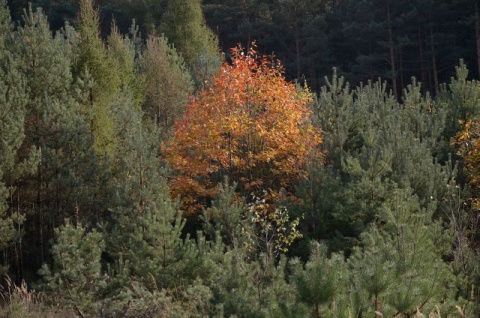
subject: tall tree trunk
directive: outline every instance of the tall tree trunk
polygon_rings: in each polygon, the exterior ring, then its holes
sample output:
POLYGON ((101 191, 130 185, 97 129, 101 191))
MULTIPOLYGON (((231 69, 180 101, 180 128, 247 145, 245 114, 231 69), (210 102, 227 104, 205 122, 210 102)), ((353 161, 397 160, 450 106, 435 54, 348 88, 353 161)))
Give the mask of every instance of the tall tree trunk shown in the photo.
POLYGON ((297 79, 300 79, 301 75, 301 66, 300 47, 300 43, 298 31, 297 26, 296 27, 295 41, 296 49, 296 57, 297 75, 297 79))
POLYGON ((427 76, 425 67, 424 62, 425 57, 424 56, 423 44, 422 31, 421 27, 419 25, 418 30, 418 38, 419 56, 420 60, 421 78, 421 82, 423 83, 423 87, 425 87, 426 81, 427 76))
MULTIPOLYGON (((377 79, 375 73, 374 64, 371 59, 370 63, 369 61, 368 63, 369 73, 369 78, 371 81, 375 81, 377 79)), ((369 52, 370 56, 374 54, 373 45, 372 46, 372 41, 369 41, 369 52)))
POLYGON ((432 58, 432 68, 435 92, 435 94, 437 94, 439 90, 438 70, 437 68, 436 61, 436 55, 434 37, 433 27, 431 25, 430 28, 430 42, 432 58))
POLYGON ((44 223, 45 219, 42 194, 42 185, 43 183, 42 166, 40 162, 37 173, 36 206, 37 212, 35 213, 36 217, 36 228, 38 232, 38 243, 39 249, 37 257, 37 267, 45 262, 45 252, 44 252, 46 245, 44 233, 44 229, 45 225, 44 223))
POLYGON ((382 309, 382 303, 379 299, 378 297, 378 293, 376 291, 374 295, 374 300, 375 316, 373 317, 378 318, 384 317, 380 313, 382 309))
POLYGON ((474 9, 475 13, 475 23, 476 39, 476 43, 477 61, 477 65, 478 75, 480 79, 480 19, 479 14, 478 1, 475 1, 475 5, 474 9))
MULTIPOLYGON (((22 241, 23 243, 23 235, 19 237, 18 241, 14 243, 13 247, 15 255, 16 275, 16 284, 20 286, 20 284, 24 278, 24 270, 23 253, 24 251, 22 241)), ((22 219, 21 218, 20 199, 19 188, 16 192, 17 198, 16 205, 16 210, 15 212, 18 220, 22 219)), ((21 233, 23 225, 19 221, 16 225, 16 229, 17 233, 21 233)), ((14 207, 12 203, 12 208, 14 207)), ((12 202, 13 204, 13 199, 11 202, 12 202)), ((7 257, 5 260, 7 261, 7 257)))
POLYGON ((395 55, 393 37, 392 25, 390 9, 390 4, 391 3, 387 2, 387 19, 388 27, 389 41, 390 61, 391 69, 392 85, 394 97, 398 100, 397 84, 396 79, 395 55))
POLYGON ((402 50, 402 46, 400 43, 399 48, 399 68, 400 82, 400 86, 401 88, 405 87, 404 82, 404 72, 403 61, 402 50))
POLYGON ((300 39, 298 23, 299 24, 298 18, 298 14, 296 5, 294 5, 295 9, 295 45, 296 61, 297 75, 297 79, 300 79, 301 75, 301 65, 300 46, 300 39))

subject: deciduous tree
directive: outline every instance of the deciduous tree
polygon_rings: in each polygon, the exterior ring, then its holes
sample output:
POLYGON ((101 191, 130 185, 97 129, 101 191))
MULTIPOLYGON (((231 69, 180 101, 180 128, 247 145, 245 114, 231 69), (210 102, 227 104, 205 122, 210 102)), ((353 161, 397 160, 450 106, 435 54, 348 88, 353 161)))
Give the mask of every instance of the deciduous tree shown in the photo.
POLYGON ((259 57, 253 48, 246 52, 239 47, 232 49, 232 64, 225 63, 220 74, 191 102, 187 105, 184 118, 176 124, 173 140, 164 148, 167 159, 171 166, 179 172, 172 182, 172 192, 174 196, 180 195, 190 213, 205 203, 214 195, 216 186, 226 174, 233 181, 238 182, 242 194, 261 193, 262 189, 270 189, 274 193, 283 188, 289 193, 297 182, 306 174, 305 163, 307 157, 321 142, 320 131, 310 124, 310 111, 308 105, 311 101, 311 94, 306 90, 302 90, 283 79, 283 69, 277 60, 267 56, 259 57))

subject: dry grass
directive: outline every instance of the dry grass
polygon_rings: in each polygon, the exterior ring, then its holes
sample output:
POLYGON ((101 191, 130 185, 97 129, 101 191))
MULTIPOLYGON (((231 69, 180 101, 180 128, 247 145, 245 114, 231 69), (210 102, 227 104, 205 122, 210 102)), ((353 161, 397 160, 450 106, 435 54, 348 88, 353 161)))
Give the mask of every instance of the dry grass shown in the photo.
POLYGON ((72 318, 77 316, 73 312, 47 305, 45 294, 28 289, 27 285, 24 281, 18 286, 7 276, 5 279, 5 286, 2 286, 0 290, 0 299, 1 303, 0 308, 0 317, 11 318, 72 318))

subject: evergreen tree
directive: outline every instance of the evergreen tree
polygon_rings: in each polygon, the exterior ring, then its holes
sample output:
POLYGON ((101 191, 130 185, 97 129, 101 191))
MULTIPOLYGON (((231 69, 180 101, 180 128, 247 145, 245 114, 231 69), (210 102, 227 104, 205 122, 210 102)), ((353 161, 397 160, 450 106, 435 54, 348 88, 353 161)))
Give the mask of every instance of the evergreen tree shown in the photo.
POLYGON ((243 201, 238 196, 236 192, 237 184, 230 185, 227 177, 224 182, 220 184, 216 199, 212 201, 212 206, 204 210, 201 217, 204 225, 204 230, 208 236, 219 240, 218 234, 224 244, 233 248, 242 246, 245 242, 242 238, 242 234, 244 215, 247 207, 243 201))
POLYGON ((167 0, 145 0, 138 2, 132 2, 128 0, 116 0, 114 5, 118 10, 120 12, 116 12, 115 17, 121 26, 121 21, 125 21, 125 23, 129 24, 133 18, 139 25, 141 33, 147 35, 147 36, 155 34, 156 30, 161 24, 163 15, 167 5, 167 0))
MULTIPOLYGON (((294 287, 286 282, 285 278, 287 261, 283 256, 277 264, 265 262, 266 258, 263 257, 253 260, 246 258, 245 250, 241 246, 225 252, 222 260, 216 264, 215 270, 209 283, 213 294, 213 301, 216 306, 221 308, 221 313, 225 316, 231 316, 260 317, 271 316, 280 317, 286 314, 291 308, 295 307, 295 294, 294 287)), ((300 316, 306 313, 303 306, 297 306, 300 316)))
MULTIPOLYGON (((479 300, 476 297, 480 283, 480 255, 478 249, 478 221, 475 215, 475 208, 472 208, 471 195, 469 187, 460 188, 453 177, 449 184, 449 190, 444 200, 441 204, 441 209, 448 222, 453 242, 452 259, 450 263, 452 273, 455 279, 455 300, 464 316, 477 316, 480 312, 479 300)), ((451 169, 452 176, 456 175, 456 169, 451 169)))
POLYGON ((101 271, 101 254, 105 246, 102 235, 96 231, 88 231, 81 226, 75 226, 67 219, 63 225, 55 230, 55 241, 52 247, 53 266, 44 265, 39 272, 43 281, 39 286, 47 291, 47 293, 56 299, 60 299, 61 303, 64 308, 73 308, 80 317, 93 316, 100 313, 100 299, 102 290, 105 284, 105 278, 101 271))
MULTIPOLYGON (((0 248, 4 251, 3 255, 1 272, 4 273, 10 262, 9 255, 6 248, 14 244, 17 249, 20 245, 22 233, 22 226, 25 219, 25 211, 19 207, 20 202, 14 203, 22 190, 17 188, 19 179, 35 172, 38 164, 39 154, 34 148, 24 149, 21 153, 21 147, 25 137, 25 131, 24 124, 26 116, 26 106, 28 100, 24 76, 17 70, 18 65, 10 50, 9 44, 13 34, 13 30, 8 9, 4 1, 0 5, 0 59, 1 63, 0 72, 0 175, 0 228, 2 229, 0 237, 0 248)), ((17 265, 17 277, 21 276, 20 270, 17 265)))
POLYGON ((131 260, 133 273, 142 281, 152 287, 157 286, 161 288, 167 288, 186 286, 195 279, 196 268, 200 265, 201 259, 194 242, 188 238, 182 239, 182 230, 185 225, 185 221, 172 201, 169 202, 167 189, 165 187, 161 192, 162 194, 156 198, 156 203, 153 202, 146 206, 142 214, 137 216, 138 220, 134 226, 133 231, 130 235, 131 260), (155 281, 152 281, 150 275, 153 275, 155 281))
POLYGON ((408 316, 418 311, 431 312, 438 310, 444 314, 452 309, 452 295, 448 293, 448 286, 451 281, 451 277, 447 266, 442 260, 442 255, 449 252, 450 246, 450 240, 444 235, 440 224, 431 220, 435 209, 434 204, 426 208, 421 208, 418 198, 407 189, 403 190, 393 190, 391 197, 382 206, 383 214, 379 217, 379 222, 362 235, 363 248, 356 249, 353 257, 349 260, 353 275, 354 293, 362 297, 360 311, 364 313, 375 312, 381 313, 385 316, 391 316, 397 314, 408 316))
POLYGON ((112 268, 111 281, 107 290, 107 298, 111 308, 120 308, 131 300, 141 307, 139 296, 136 291, 131 289, 132 280, 142 292, 154 298, 158 295, 160 303, 168 301, 162 295, 163 291, 171 296, 171 302, 189 302, 184 298, 189 288, 193 288, 195 279, 203 276, 203 271, 211 271, 203 265, 202 250, 208 250, 207 243, 203 249, 199 247, 203 240, 199 233, 196 242, 188 237, 184 237, 183 232, 186 221, 178 207, 178 203, 170 198, 165 171, 159 155, 158 147, 161 135, 155 124, 142 123, 142 114, 133 108, 126 108, 125 118, 129 118, 126 135, 119 149, 123 155, 118 161, 114 175, 115 193, 108 220, 103 227, 107 243, 106 251, 112 268))
POLYGON ((444 133, 444 137, 449 141, 461 128, 460 124, 480 115, 480 110, 479 105, 480 93, 477 80, 468 80, 469 72, 463 60, 460 60, 460 64, 456 68, 456 76, 452 77, 448 86, 443 86, 439 98, 441 102, 445 103, 445 107, 447 111, 446 125, 444 133))
POLYGON ((77 78, 88 73, 92 78, 94 82, 90 90, 90 95, 88 100, 84 106, 87 112, 91 112, 91 118, 89 123, 94 139, 94 146, 99 156, 107 155, 108 157, 113 158, 115 153, 116 142, 114 133, 115 129, 115 124, 112 118, 112 106, 111 104, 117 93, 120 85, 120 79, 117 73, 118 69, 115 64, 115 60, 109 55, 99 34, 99 21, 98 12, 93 9, 93 0, 82 0, 80 4, 80 10, 78 18, 77 27, 79 34, 79 41, 76 46, 76 58, 74 62, 75 75, 77 78))
POLYGON ((294 308, 298 310, 299 314, 306 313, 304 306, 296 306, 293 286, 284 279, 287 272, 287 261, 286 256, 275 254, 275 248, 268 248, 270 242, 272 246, 283 239, 279 238, 284 234, 285 227, 291 229, 291 224, 285 222, 276 227, 275 222, 268 218, 260 219, 254 210, 262 206, 261 203, 248 206, 235 192, 236 184, 230 185, 226 179, 219 187, 219 192, 211 207, 205 210, 203 216, 204 226, 207 236, 216 242, 209 252, 203 255, 206 264, 210 264, 212 271, 206 284, 210 287, 213 295, 212 301, 224 317, 233 315, 254 317, 273 316, 285 316, 294 308))
MULTIPOLYGON (((254 0, 248 0, 241 2, 230 0, 208 0, 202 1, 205 15, 208 24, 217 35, 222 48, 225 52, 230 48, 235 46, 239 43, 247 44, 256 39, 262 47, 273 39, 267 37, 263 38, 255 36, 254 32, 262 32, 262 30, 254 30, 253 25, 256 21, 257 16, 263 13, 267 16, 271 14, 267 4, 258 2, 254 0)), ((270 52, 265 49, 265 53, 270 52)), ((263 32, 267 31, 264 28, 263 32)))
MULTIPOLYGON (((312 252, 309 259, 304 268, 297 263, 299 262, 293 262, 294 268, 292 280, 296 286, 298 301, 306 304, 312 308, 312 317, 324 317, 325 315, 339 313, 343 308, 337 308, 341 306, 332 306, 339 297, 340 292, 345 292, 347 282, 345 262, 342 255, 332 255, 329 259, 327 256, 327 246, 316 243, 312 243, 312 252)), ((344 311, 343 316, 347 316, 344 311)))
POLYGON ((119 30, 114 20, 108 40, 108 51, 113 60, 111 65, 118 70, 120 94, 127 99, 131 99, 135 108, 139 109, 145 98, 144 93, 145 87, 145 77, 139 76, 139 56, 141 55, 139 42, 141 41, 138 31, 138 26, 133 23, 130 28, 129 34, 126 36, 121 35, 119 30))
MULTIPOLYGON (((2 234, 0 237, 0 245, 4 253, 0 270, 3 275, 7 271, 9 264, 9 260, 6 248, 17 240, 21 239, 20 227, 24 220, 24 215, 17 210, 16 217, 12 216, 13 207, 9 207, 9 199, 15 190, 12 183, 20 176, 16 175, 23 169, 16 169, 18 160, 17 153, 25 137, 23 124, 25 116, 26 95, 25 86, 25 81, 15 69, 16 65, 12 58, 10 53, 6 48, 6 42, 12 35, 13 27, 6 1, 2 1, 0 5, 0 60, 2 64, 0 71, 0 134, 1 138, 0 147, 0 158, 2 158, 0 165, 0 226, 2 229, 2 234)), ((32 162, 32 173, 36 163, 32 162)))
POLYGON ((216 56, 218 49, 218 42, 215 35, 208 27, 205 22, 202 11, 200 0, 168 0, 166 10, 163 17, 163 22, 160 29, 182 55, 186 63, 190 68, 194 65, 198 57, 202 54, 206 54, 212 56, 216 56))
POLYGON ((53 230, 60 225, 65 217, 72 217, 74 213, 76 218, 91 224, 99 220, 103 202, 102 190, 106 190, 105 183, 105 167, 99 165, 93 147, 89 128, 87 122, 88 115, 80 106, 87 101, 91 80, 87 78, 79 78, 75 81, 71 73, 72 42, 76 33, 68 29, 62 34, 52 36, 46 18, 40 10, 34 12, 30 10, 25 13, 25 26, 19 27, 10 43, 14 57, 19 63, 19 71, 25 78, 28 89, 27 114, 24 124, 26 137, 22 145, 23 149, 35 148, 41 151, 41 162, 36 175, 21 180, 23 193, 17 200, 29 214, 25 229, 28 234, 27 246, 34 250, 26 254, 33 258, 27 260, 33 271, 47 260, 48 240, 54 235, 53 230))
POLYGON ((445 132, 446 137, 457 129, 461 129, 455 136, 455 142, 451 142, 457 150, 456 154, 459 159, 458 172, 452 169, 452 174, 458 178, 451 178, 458 183, 451 182, 449 194, 443 206, 444 211, 450 222, 455 238, 454 260, 452 267, 457 279, 457 296, 459 301, 469 300, 462 308, 466 312, 477 316, 480 311, 479 301, 476 297, 480 284, 478 262, 480 255, 479 251, 480 233, 478 225, 479 192, 478 181, 478 130, 478 81, 466 81, 467 70, 461 61, 461 65, 457 69, 457 78, 452 80, 449 86, 450 90, 445 89, 444 94, 445 101, 448 106, 449 115, 445 132), (453 121, 460 118, 457 123, 453 121), (447 97, 451 96, 452 100, 447 97))
POLYGON ((346 83, 334 73, 334 77, 322 91, 315 107, 316 117, 316 124, 322 127, 326 152, 325 167, 315 161, 310 162, 309 177, 300 184, 297 191, 304 199, 304 203, 299 212, 305 213, 308 230, 315 234, 314 238, 328 238, 331 243, 330 248, 346 248, 350 244, 356 244, 356 239, 380 213, 380 208, 395 188, 412 189, 424 208, 433 200, 441 200, 446 191, 448 175, 446 169, 436 162, 433 156, 437 155, 442 145, 437 136, 444 128, 445 109, 442 103, 437 104, 427 97, 421 97, 421 87, 414 81, 404 93, 404 104, 397 103, 391 94, 386 93, 386 85, 379 82, 357 87, 352 93, 346 83))
POLYGON ((314 88, 318 88, 318 78, 327 72, 326 65, 330 66, 332 64, 327 43, 328 38, 326 34, 326 17, 331 9, 329 1, 301 1, 283 0, 274 2, 271 15, 276 22, 274 36, 274 42, 270 44, 270 50, 275 50, 282 61, 289 61, 285 65, 289 76, 298 80, 306 79, 310 86, 314 88), (286 50, 277 51, 276 47, 282 47, 286 50))
POLYGON ((172 128, 175 121, 179 119, 183 113, 184 107, 187 104, 189 96, 193 93, 193 83, 191 77, 186 68, 183 58, 178 55, 173 45, 169 45, 165 37, 160 37, 150 36, 147 40, 146 49, 140 62, 141 72, 146 80, 145 91, 145 101, 143 104, 143 109, 148 121, 156 120, 163 134, 169 133, 172 128))
POLYGON ((63 1, 47 0, 35 0, 31 2, 33 8, 42 8, 45 13, 48 17, 48 20, 53 30, 57 31, 64 27, 66 22, 72 24, 75 20, 75 18, 79 8, 79 4, 78 1, 67 0, 63 1))

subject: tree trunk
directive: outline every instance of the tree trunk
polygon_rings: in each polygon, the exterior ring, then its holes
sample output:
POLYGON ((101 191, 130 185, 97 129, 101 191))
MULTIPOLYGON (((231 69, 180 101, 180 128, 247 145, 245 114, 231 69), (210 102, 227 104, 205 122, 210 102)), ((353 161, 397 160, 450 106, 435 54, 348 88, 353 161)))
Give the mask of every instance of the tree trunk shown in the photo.
POLYGON ((396 79, 395 55, 393 37, 392 25, 390 11, 390 5, 387 1, 387 17, 388 29, 389 43, 390 59, 391 71, 392 83, 393 93, 396 100, 398 100, 397 84, 396 79))
POLYGON ((432 68, 435 92, 436 95, 439 91, 438 71, 436 63, 436 54, 435 50, 434 35, 433 28, 434 27, 430 26, 430 40, 432 59, 432 68))
POLYGON ((479 12, 478 3, 479 2, 475 1, 475 5, 474 9, 475 13, 475 23, 476 39, 476 43, 477 61, 477 65, 478 75, 480 78, 480 21, 479 12))
POLYGON ((404 82, 404 69, 403 65, 402 50, 402 46, 400 43, 399 48, 399 68, 400 82, 400 86, 401 88, 405 87, 404 82))
POLYGON ((381 318, 384 316, 381 314, 382 306, 382 302, 379 300, 378 295, 379 294, 375 293, 374 298, 374 304, 375 314, 375 318, 381 318))
POLYGON ((422 30, 420 26, 418 28, 418 45, 419 49, 420 67, 421 81, 423 85, 424 88, 425 86, 427 76, 424 63, 424 52, 423 47, 422 30))
POLYGON ((295 45, 296 61, 297 75, 297 79, 299 80, 301 76, 301 65, 300 46, 300 39, 298 23, 298 14, 296 11, 297 11, 297 7, 295 6, 295 45))

